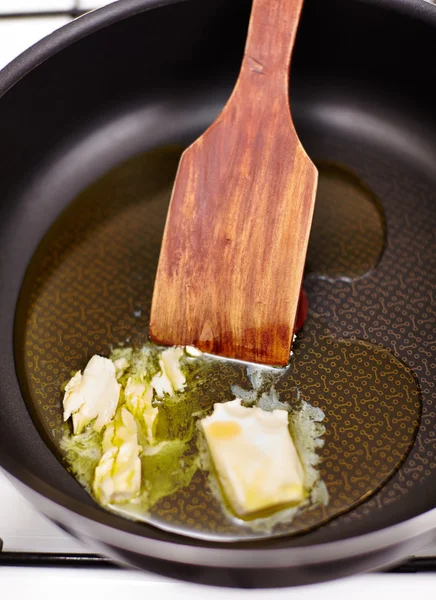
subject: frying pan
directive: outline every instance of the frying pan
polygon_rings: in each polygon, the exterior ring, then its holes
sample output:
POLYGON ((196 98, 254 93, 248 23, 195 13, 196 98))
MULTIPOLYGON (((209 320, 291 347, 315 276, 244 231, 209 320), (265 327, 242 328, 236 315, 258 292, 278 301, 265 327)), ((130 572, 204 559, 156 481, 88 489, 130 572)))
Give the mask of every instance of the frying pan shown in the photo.
MULTIPOLYGON (((291 76, 293 115, 300 138, 313 160, 343 165, 377 197, 384 216, 384 248, 367 272, 348 278, 347 272, 315 275, 308 270, 305 285, 312 311, 321 314, 332 330, 383 345, 413 371, 422 406, 419 429, 405 461, 386 483, 352 510, 303 535, 232 544, 197 540, 121 518, 98 507, 68 472, 57 455, 49 434, 59 418, 59 405, 52 405, 43 392, 60 383, 59 366, 67 355, 82 364, 92 351, 107 351, 110 341, 143 335, 148 323, 147 302, 151 293, 153 267, 141 285, 145 298, 142 307, 131 306, 120 269, 120 293, 108 303, 99 281, 113 281, 104 270, 106 249, 101 250, 100 265, 85 282, 86 256, 75 282, 64 272, 65 305, 49 295, 43 323, 28 317, 50 285, 57 264, 69 256, 76 239, 92 242, 93 231, 104 226, 105 210, 111 210, 125 240, 121 210, 136 194, 131 160, 148 150, 170 144, 186 146, 215 118, 231 91, 241 60, 250 7, 249 0, 124 0, 74 21, 25 52, 0 74, 0 354, 0 464, 19 490, 55 523, 96 550, 125 563, 176 578, 221 586, 276 587, 318 582, 394 563, 436 539, 436 402, 435 389, 434 238, 436 210, 436 122, 433 86, 436 78, 436 7, 421 0, 306 0, 291 76), (101 313, 84 314, 83 337, 67 335, 80 318, 76 282, 82 295, 97 284, 94 300, 101 313), (83 192, 94 209, 73 218, 66 207, 83 192), (41 355, 27 355, 29 327, 36 335, 31 350, 41 355), (44 362, 44 351, 58 353, 58 360, 44 362), (134 311, 140 320, 119 317, 134 311), (101 310, 111 324, 107 333, 101 310), (57 325, 53 334, 50 316, 57 325)), ((162 189, 161 168, 150 168, 147 179, 157 192, 162 189)), ((144 228, 158 246, 159 238, 144 218, 144 228)), ((347 257, 348 236, 337 256, 347 257)), ((119 243, 115 227, 109 246, 119 243)))

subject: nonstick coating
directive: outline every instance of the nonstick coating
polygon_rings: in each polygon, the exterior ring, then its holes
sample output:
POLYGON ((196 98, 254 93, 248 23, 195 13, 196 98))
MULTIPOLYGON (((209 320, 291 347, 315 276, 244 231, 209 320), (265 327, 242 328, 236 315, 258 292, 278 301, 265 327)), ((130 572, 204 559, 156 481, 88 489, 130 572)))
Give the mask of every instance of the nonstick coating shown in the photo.
POLYGON ((272 587, 321 581, 381 566, 402 558, 434 538, 436 512, 436 401, 434 387, 434 235, 436 207, 436 126, 432 88, 436 78, 436 8, 419 0, 307 0, 291 73, 291 104, 297 130, 312 159, 340 162, 355 171, 381 200, 386 214, 387 246, 373 276, 350 283, 309 278, 305 286, 333 323, 347 317, 347 302, 361 303, 362 319, 350 333, 385 345, 414 370, 422 391, 423 415, 416 443, 404 465, 380 492, 353 511, 306 535, 230 547, 193 541, 124 520, 99 509, 61 465, 38 434, 23 401, 14 368, 13 339, 16 304, 28 263, 47 229, 75 195, 119 163, 161 143, 189 143, 215 118, 231 91, 242 56, 250 5, 249 0, 191 0, 141 12, 164 3, 141 0, 126 0, 78 20, 31 49, 0 74, 0 240, 2 251, 0 266, 0 463, 14 478, 16 485, 51 519, 98 550, 135 565, 178 578, 218 585, 249 587, 272 587), (323 302, 329 295, 336 284, 338 303, 333 307, 323 302), (387 314, 390 326, 382 328, 387 314))

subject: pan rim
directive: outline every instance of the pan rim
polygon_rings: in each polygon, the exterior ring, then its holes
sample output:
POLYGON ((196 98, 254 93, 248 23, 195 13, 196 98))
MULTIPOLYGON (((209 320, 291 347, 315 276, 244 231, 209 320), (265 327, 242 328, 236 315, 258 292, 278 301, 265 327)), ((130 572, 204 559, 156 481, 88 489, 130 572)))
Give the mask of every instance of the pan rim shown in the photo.
MULTIPOLYGON (((245 549, 233 548, 228 544, 222 544, 218 547, 208 548, 201 544, 186 543, 187 538, 180 537, 181 542, 157 540, 140 533, 140 526, 90 506, 84 505, 42 481, 0 449, 0 465, 16 483, 29 489, 44 513, 56 522, 64 522, 69 518, 74 524, 74 531, 85 537, 89 535, 89 524, 101 541, 112 545, 115 533, 119 548, 132 551, 132 547, 141 554, 172 562, 202 566, 229 568, 269 569, 330 563, 343 558, 351 558, 401 545, 407 540, 419 539, 436 527, 436 508, 398 524, 359 536, 338 541, 295 548, 265 549, 245 549)), ((64 48, 84 37, 113 23, 148 10, 188 0, 120 0, 110 5, 87 14, 66 25, 28 49, 0 72, 0 97, 40 64, 64 48)), ((423 0, 356 0, 357 2, 376 5, 417 18, 422 18, 436 26, 436 7, 423 0)))

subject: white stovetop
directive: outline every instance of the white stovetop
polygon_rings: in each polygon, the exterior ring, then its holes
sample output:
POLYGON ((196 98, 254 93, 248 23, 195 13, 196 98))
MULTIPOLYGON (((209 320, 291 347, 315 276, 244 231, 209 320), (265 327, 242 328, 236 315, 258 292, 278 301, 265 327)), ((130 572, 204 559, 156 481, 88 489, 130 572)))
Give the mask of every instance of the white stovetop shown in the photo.
MULTIPOLYGON (((195 586, 164 579, 147 573, 132 571, 57 568, 15 567, 0 567, 0 599, 60 600, 94 599, 117 600, 121 597, 131 599, 153 598, 157 596, 163 600, 226 599, 275 600, 285 599, 294 600, 367 600, 371 598, 375 600, 393 597, 397 600, 405 600, 418 595, 434 598, 436 591, 436 575, 366 575, 330 583, 289 590, 259 591, 222 590, 195 586)), ((87 549, 59 529, 42 516, 25 500, 18 493, 0 471, 0 536, 4 541, 4 551, 16 552, 87 553, 87 549)), ((32 17, 2 19, 2 15, 42 11, 63 12, 74 8, 84 10, 97 8, 109 4, 111 0, 0 0, 0 69, 21 52, 44 36, 70 21, 71 16, 32 17)), ((422 555, 436 554, 436 548, 423 550, 422 555)))
POLYGON ((143 577, 127 571, 120 574, 115 572, 95 571, 78 572, 70 569, 42 569, 37 575, 29 569, 20 569, 19 576, 12 568, 4 568, 0 573, 1 598, 19 600, 97 600, 267 600, 389 600, 410 600, 417 597, 431 599, 435 598, 436 584, 436 576, 428 575, 415 576, 411 575, 369 575, 327 584, 302 588, 267 591, 256 590, 232 591, 203 587, 199 588, 190 585, 143 577))

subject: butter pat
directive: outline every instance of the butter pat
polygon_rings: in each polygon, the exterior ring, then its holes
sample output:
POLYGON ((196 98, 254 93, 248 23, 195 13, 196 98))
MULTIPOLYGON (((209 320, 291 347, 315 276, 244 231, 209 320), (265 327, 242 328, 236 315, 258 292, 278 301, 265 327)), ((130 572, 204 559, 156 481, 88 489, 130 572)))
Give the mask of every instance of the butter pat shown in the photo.
POLYGON ((196 358, 201 356, 203 353, 195 347, 193 346, 185 346, 185 352, 188 356, 196 358))
POLYGON ((257 407, 248 408, 241 405, 241 399, 221 404, 215 404, 213 414, 203 419, 201 423, 212 459, 224 492, 235 513, 241 517, 291 504, 298 504, 305 498, 304 479, 304 470, 288 429, 288 413, 283 410, 264 411, 257 407))
POLYGON ((171 347, 162 352, 159 362, 160 372, 151 380, 151 385, 159 398, 163 398, 165 394, 172 396, 176 393, 184 390, 186 382, 186 379, 180 367, 180 360, 183 355, 183 349, 180 347, 171 347))
POLYGON ((142 381, 137 377, 129 377, 124 392, 127 407, 136 418, 142 418, 146 427, 148 443, 153 443, 157 425, 158 415, 158 408, 152 406, 153 394, 153 388, 148 382, 142 381))
POLYGON ((103 427, 112 420, 118 405, 120 389, 120 385, 116 378, 116 369, 112 361, 95 354, 88 363, 82 374, 79 370, 66 386, 63 402, 65 421, 72 416, 74 434, 80 434, 89 423, 93 422, 93 428, 99 432, 103 427))
POLYGON ((126 357, 121 357, 113 361, 114 366, 116 371, 116 378, 119 379, 129 367, 131 365, 130 364, 126 357))
POLYGON ((140 493, 141 481, 141 461, 139 457, 141 448, 138 444, 136 420, 127 408, 122 407, 113 421, 108 424, 104 433, 102 445, 103 454, 95 471, 93 485, 93 491, 98 500, 105 505, 114 502, 124 502, 132 499, 140 493))

